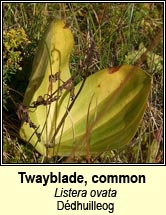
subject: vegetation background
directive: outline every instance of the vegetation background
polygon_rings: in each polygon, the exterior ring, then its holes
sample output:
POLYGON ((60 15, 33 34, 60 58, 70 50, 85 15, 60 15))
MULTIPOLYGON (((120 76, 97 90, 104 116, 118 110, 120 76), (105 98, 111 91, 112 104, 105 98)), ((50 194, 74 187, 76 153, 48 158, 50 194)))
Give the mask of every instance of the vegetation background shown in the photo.
MULTIPOLYGON (((74 35, 75 45, 71 58, 70 68, 73 74, 85 62, 86 52, 92 39, 95 47, 90 68, 90 72, 94 72, 107 67, 125 64, 134 64, 147 47, 151 46, 158 33, 163 27, 163 3, 63 3, 30 3, 3 3, 3 163, 41 163, 43 157, 36 152, 34 148, 20 140, 18 133, 20 123, 16 113, 18 104, 22 102, 24 93, 27 86, 33 60, 37 47, 38 43, 51 20, 56 19, 63 19, 70 27, 74 35)), ((163 135, 162 137, 163 126, 163 38, 157 38, 157 42, 155 48, 148 53, 147 60, 140 66, 153 77, 152 88, 147 106, 146 112, 135 136, 129 145, 124 148, 105 153, 96 158, 91 162, 110 163, 163 163, 163 135)), ((86 158, 82 158, 79 162, 86 162, 86 158)))

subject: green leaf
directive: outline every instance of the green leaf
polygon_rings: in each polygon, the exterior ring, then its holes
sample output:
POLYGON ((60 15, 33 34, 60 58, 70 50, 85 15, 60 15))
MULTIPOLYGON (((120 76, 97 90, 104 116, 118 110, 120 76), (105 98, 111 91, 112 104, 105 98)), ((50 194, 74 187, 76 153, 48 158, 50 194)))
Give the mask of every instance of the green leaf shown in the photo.
MULTIPOLYGON (((151 79, 149 75, 142 70, 136 67, 127 65, 124 65, 118 68, 114 68, 116 72, 110 73, 111 69, 104 69, 88 77, 81 92, 76 101, 67 118, 66 118, 62 136, 60 142, 59 147, 55 146, 54 150, 60 155, 66 155, 75 154, 84 155, 88 152, 86 146, 88 143, 91 154, 104 152, 104 151, 121 147, 128 143, 132 138, 136 132, 140 121, 144 113, 151 84, 151 79), (89 118, 87 125, 87 117, 89 118), (87 139, 87 134, 88 136, 88 142, 87 139)), ((75 89, 76 92, 80 87, 81 83, 75 89)), ((58 144, 58 136, 56 141, 58 144)), ((50 155, 52 153, 50 149, 50 155)))
MULTIPOLYGON (((43 155, 50 157, 57 155, 64 156, 75 155, 98 154, 113 149, 121 147, 129 143, 135 134, 144 113, 149 92, 151 85, 151 77, 144 71, 134 66, 126 65, 113 68, 109 68, 99 71, 88 77, 83 86, 81 82, 75 86, 75 95, 83 87, 75 101, 71 109, 69 109, 70 99, 70 94, 69 90, 65 91, 58 100, 48 105, 39 105, 35 111, 29 113, 30 120, 36 125, 37 129, 38 135, 34 132, 34 128, 30 128, 29 123, 23 123, 20 132, 21 137, 28 142, 29 142, 43 155), (65 113, 67 113, 59 130, 57 129, 63 118, 65 113)), ((48 94, 49 84, 49 76, 54 73, 60 71, 62 80, 67 80, 70 76, 68 64, 69 64, 69 57, 73 44, 73 38, 69 29, 65 28, 62 20, 51 24, 39 47, 39 51, 36 56, 31 79, 25 95, 24 104, 29 106, 41 96, 48 94)), ((58 88, 58 83, 52 85, 52 92, 58 88)))
MULTIPOLYGON (((48 89, 49 81, 48 83, 49 77, 50 75, 59 72, 61 72, 61 77, 63 80, 67 80, 70 76, 69 65, 69 60, 70 54, 73 48, 73 42, 74 44, 73 36, 70 30, 66 27, 64 22, 60 20, 61 21, 54 21, 49 25, 47 30, 44 35, 39 45, 38 50, 36 54, 34 59, 32 71, 28 86, 26 90, 26 92, 24 96, 24 103, 25 105, 29 105, 32 101, 37 99, 38 95, 41 95, 48 92, 45 90, 48 89)), ((55 84, 54 89, 58 88, 55 84)))
MULTIPOLYGON (((60 72, 60 78, 65 81, 70 77, 69 64, 69 59, 73 46, 73 36, 69 28, 67 28, 64 22, 60 20, 61 21, 54 21, 49 25, 47 30, 44 35, 39 45, 33 64, 32 73, 30 78, 29 83, 24 96, 23 104, 26 106, 30 106, 34 101, 38 100, 38 96, 43 96, 49 93, 50 88, 49 77, 55 73, 60 72)), ((51 134, 56 126, 57 110, 55 101, 49 108, 45 106, 39 106, 36 111, 29 111, 29 115, 30 119, 37 127, 37 132, 42 134, 41 138, 41 143, 38 138, 34 132, 34 129, 30 127, 28 123, 23 123, 20 130, 20 135, 22 139, 31 143, 32 143, 41 154, 46 154, 46 149, 44 144, 49 141, 51 134)), ((56 90, 59 86, 59 82, 55 82, 51 87, 52 92, 56 90)))

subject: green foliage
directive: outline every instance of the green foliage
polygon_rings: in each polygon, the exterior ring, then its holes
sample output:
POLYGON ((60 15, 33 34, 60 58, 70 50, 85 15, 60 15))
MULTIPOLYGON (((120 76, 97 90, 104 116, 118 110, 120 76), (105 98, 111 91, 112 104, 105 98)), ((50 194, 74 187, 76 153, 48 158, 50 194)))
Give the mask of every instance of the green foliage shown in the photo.
POLYGON ((22 70, 22 68, 20 65, 20 64, 22 60, 22 54, 23 50, 25 47, 29 42, 27 38, 27 36, 23 28, 18 28, 20 29, 12 29, 7 32, 8 31, 4 31, 3 34, 3 57, 4 61, 3 68, 3 74, 6 80, 11 80, 11 75, 16 73, 18 69, 19 70, 22 70))
POLYGON ((47 157, 52 157, 56 155, 69 156, 73 153, 75 155, 86 155, 87 152, 86 145, 88 145, 90 154, 100 153, 126 145, 135 133, 144 112, 147 99, 150 90, 151 82, 150 76, 136 67, 126 65, 113 68, 114 72, 107 68, 87 77, 84 81, 74 86, 75 75, 71 76, 69 69, 69 59, 71 51, 73 47, 73 37, 71 32, 65 25, 63 21, 53 21, 50 25, 41 41, 33 63, 32 73, 24 98, 24 104, 26 106, 21 108, 20 116, 24 120, 20 130, 20 136, 26 141, 30 143, 43 155, 47 157), (73 100, 75 101, 70 109, 71 104, 70 99, 71 88, 74 93, 73 100), (36 109, 31 111, 30 107, 36 109))
POLYGON ((12 80, 13 75, 15 75, 17 71, 21 71, 22 69, 21 65, 23 53, 24 53, 24 49, 29 43, 29 39, 28 41, 27 36, 23 28, 19 28, 17 29, 12 29, 3 32, 3 104, 6 109, 7 98, 8 90, 8 86, 12 80))
MULTIPOLYGON (((163 64, 163 60, 162 56, 156 54, 152 52, 148 52, 146 62, 147 60, 147 64, 150 69, 151 67, 151 72, 154 74, 157 70, 157 72, 161 72, 162 74, 163 64)), ((146 52, 146 50, 147 50, 143 44, 142 42, 139 46, 138 50, 134 50, 134 51, 127 53, 129 54, 125 56, 125 63, 130 64, 134 64, 134 62, 138 60, 141 56, 142 54, 146 52)))
MULTIPOLYGON (((6 97, 2 96, 6 103, 7 108, 11 107, 11 100, 8 98, 12 96, 13 101, 22 102, 22 97, 18 97, 17 93, 11 94, 11 89, 9 92, 9 87, 16 91, 20 91, 20 87, 25 89, 29 77, 28 75, 31 69, 32 60, 39 40, 40 40, 48 24, 52 19, 64 19, 70 27, 74 35, 75 45, 72 55, 70 67, 72 74, 78 71, 85 70, 87 62, 85 60, 88 48, 93 40, 94 46, 93 53, 90 57, 90 65, 88 71, 90 73, 108 67, 124 64, 126 61, 126 57, 131 56, 130 62, 135 62, 135 57, 134 53, 138 51, 141 43, 146 48, 151 44, 154 38, 163 24, 163 3, 154 3, 3 3, 3 19, 4 31, 8 32, 11 29, 17 29, 22 28, 25 30, 27 37, 31 43, 27 46, 25 41, 23 53, 20 47, 17 51, 25 54, 18 56, 13 56, 18 60, 23 56, 23 60, 18 63, 18 70, 3 82, 3 86, 6 97), (23 71, 18 71, 21 66, 23 71), (7 79, 11 80, 9 85, 7 79)), ((163 52, 163 43, 161 39, 151 54, 151 59, 143 64, 143 69, 153 76, 153 87, 150 95, 146 113, 138 131, 128 148, 121 151, 114 150, 109 153, 105 153, 100 157, 92 160, 95 162, 127 162, 131 163, 162 162, 163 144, 162 138, 156 138, 156 134, 162 134, 163 92, 162 94, 163 84, 162 68, 163 52), (151 145, 153 145, 156 140, 159 147, 157 147, 155 156, 152 159, 148 159, 150 152, 151 145), (158 60, 155 59, 158 55, 158 60)), ((9 142, 5 141, 4 144, 6 154, 10 154, 9 159, 3 159, 7 162, 14 162, 10 157, 17 157, 15 153, 18 150, 9 150, 10 147, 5 147, 10 141, 10 145, 17 146, 11 142, 15 137, 19 138, 17 134, 19 122, 16 113, 16 107, 9 111, 4 113, 4 140, 10 135, 9 142), (10 118, 10 123, 7 122, 10 118)), ((31 153, 27 154, 27 150, 23 150, 26 158, 17 162, 41 162, 41 158, 31 147, 26 144, 26 149, 30 147, 31 153)), ((22 145, 22 142, 18 139, 19 144, 22 145)), ((83 157, 80 162, 84 162, 83 157)))

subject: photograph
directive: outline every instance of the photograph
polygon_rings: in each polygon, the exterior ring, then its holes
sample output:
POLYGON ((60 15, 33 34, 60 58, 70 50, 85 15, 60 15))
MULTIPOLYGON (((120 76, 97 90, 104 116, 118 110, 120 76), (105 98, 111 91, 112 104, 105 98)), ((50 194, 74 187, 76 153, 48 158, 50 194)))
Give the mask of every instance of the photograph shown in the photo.
POLYGON ((36 2, 26 1, 24 2, 3 2, 2 7, 1 35, 2 39, 2 71, 1 76, 2 102, 2 164, 7 165, 34 165, 42 165, 46 164, 55 165, 79 164, 84 165, 94 164, 127 165, 160 165, 164 163, 165 151, 163 132, 164 120, 164 66, 163 61, 164 51, 164 2, 90 2, 36 2))

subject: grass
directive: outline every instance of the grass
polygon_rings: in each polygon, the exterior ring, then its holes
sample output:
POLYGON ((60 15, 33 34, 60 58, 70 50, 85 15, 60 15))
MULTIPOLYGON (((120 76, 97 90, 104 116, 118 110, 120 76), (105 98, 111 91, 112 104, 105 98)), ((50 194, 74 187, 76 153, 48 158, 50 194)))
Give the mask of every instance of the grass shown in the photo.
MULTIPOLYGON (((41 163, 43 158, 30 146, 20 140, 18 133, 20 122, 16 114, 18 104, 22 102, 24 93, 28 82, 28 78, 31 71, 32 63, 38 44, 49 22, 54 19, 64 19, 71 29, 74 35, 75 43, 74 49, 72 53, 70 66, 72 74, 84 66, 87 51, 92 40, 94 44, 94 49, 89 72, 92 73, 104 68, 124 64, 134 64, 138 59, 144 49, 153 45, 153 42, 163 25, 163 3, 62 3, 3 3, 4 32, 9 32, 12 28, 16 33, 21 27, 25 32, 19 40, 23 41, 18 44, 14 49, 10 39, 4 36, 4 40, 8 41, 9 49, 4 49, 3 56, 3 140, 3 163, 41 163)), ((159 37, 154 48, 149 52, 146 61, 139 65, 153 77, 152 88, 144 117, 135 136, 129 145, 122 149, 105 153, 96 158, 91 162, 100 163, 163 163, 163 138, 162 134, 163 128, 163 69, 162 65, 163 57, 163 40, 159 37)), ((81 158, 73 162, 86 162, 87 158, 81 158)), ((12 35, 15 43, 18 37, 12 35)), ((63 158, 59 158, 59 162, 65 162, 63 158)))

